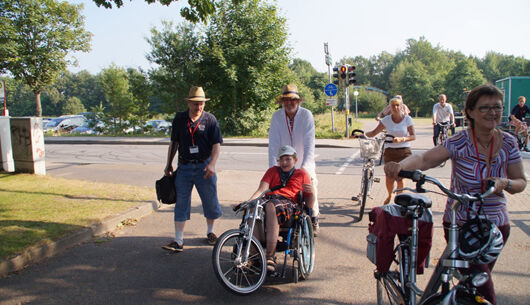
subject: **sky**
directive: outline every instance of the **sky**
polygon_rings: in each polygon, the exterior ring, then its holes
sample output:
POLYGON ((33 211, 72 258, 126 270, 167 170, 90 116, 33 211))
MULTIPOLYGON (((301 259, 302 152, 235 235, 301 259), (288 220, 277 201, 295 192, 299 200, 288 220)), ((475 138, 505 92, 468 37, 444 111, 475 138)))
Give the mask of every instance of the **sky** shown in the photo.
MULTIPOLYGON (((308 61, 320 72, 327 72, 329 67, 325 64, 324 43, 328 43, 330 54, 334 64, 342 58, 360 56, 369 57, 385 51, 392 54, 405 49, 407 40, 424 37, 432 44, 446 50, 459 51, 466 55, 482 57, 490 50, 507 55, 521 56, 530 59, 530 1, 526 0, 375 0, 366 1, 354 0, 277 0, 276 3, 282 17, 286 18, 289 35, 289 45, 292 49, 292 58, 300 58, 308 61)), ((146 38, 150 37, 151 27, 161 28, 162 20, 171 21, 177 24, 183 21, 179 11, 188 1, 181 0, 168 6, 157 4, 146 4, 144 0, 124 0, 124 7, 111 9, 99 8, 90 0, 67 0, 71 3, 84 3, 85 29, 93 34, 90 52, 72 54, 78 61, 78 67, 68 67, 73 72, 86 70, 95 75, 112 64, 122 67, 140 68, 147 70, 153 67, 144 56, 151 50, 146 38)))

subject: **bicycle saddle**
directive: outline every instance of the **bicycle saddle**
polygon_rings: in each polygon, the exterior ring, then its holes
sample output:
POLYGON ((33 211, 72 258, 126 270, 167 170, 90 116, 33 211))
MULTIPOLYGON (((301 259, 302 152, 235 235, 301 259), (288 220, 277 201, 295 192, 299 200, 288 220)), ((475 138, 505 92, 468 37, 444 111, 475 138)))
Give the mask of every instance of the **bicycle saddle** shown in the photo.
POLYGON ((410 193, 402 193, 397 195, 396 196, 394 202, 399 205, 403 207, 412 208, 416 206, 420 206, 424 208, 430 208, 432 205, 432 200, 425 196, 420 194, 410 193))

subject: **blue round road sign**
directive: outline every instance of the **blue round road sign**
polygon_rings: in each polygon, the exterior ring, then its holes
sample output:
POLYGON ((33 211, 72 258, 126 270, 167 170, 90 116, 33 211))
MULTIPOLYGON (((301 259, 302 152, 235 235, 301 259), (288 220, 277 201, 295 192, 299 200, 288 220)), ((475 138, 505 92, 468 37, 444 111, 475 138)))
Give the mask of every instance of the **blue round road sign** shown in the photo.
POLYGON ((326 95, 330 96, 335 96, 337 94, 337 90, 338 90, 336 85, 331 83, 330 83, 325 86, 325 91, 326 95))

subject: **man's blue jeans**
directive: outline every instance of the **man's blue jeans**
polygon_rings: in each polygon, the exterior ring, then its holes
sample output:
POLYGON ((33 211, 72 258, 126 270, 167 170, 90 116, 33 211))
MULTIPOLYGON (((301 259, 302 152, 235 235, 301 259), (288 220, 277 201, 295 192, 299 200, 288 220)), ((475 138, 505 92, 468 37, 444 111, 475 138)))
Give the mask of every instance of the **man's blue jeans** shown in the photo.
POLYGON ((176 187, 176 202, 174 210, 174 221, 182 222, 190 219, 191 205, 191 195, 193 186, 195 186, 201 199, 204 215, 208 219, 217 219, 223 214, 217 196, 217 178, 216 174, 207 179, 203 178, 205 174, 204 169, 211 159, 209 159, 202 163, 196 164, 185 164, 179 163, 176 173, 175 185, 176 187))

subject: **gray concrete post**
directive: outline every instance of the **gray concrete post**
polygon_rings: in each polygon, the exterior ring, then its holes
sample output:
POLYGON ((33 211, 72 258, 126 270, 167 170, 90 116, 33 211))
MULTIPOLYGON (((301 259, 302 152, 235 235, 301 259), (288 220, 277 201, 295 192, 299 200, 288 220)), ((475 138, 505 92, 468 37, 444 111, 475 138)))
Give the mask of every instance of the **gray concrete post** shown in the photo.
POLYGON ((7 172, 14 172, 15 170, 13 157, 12 150, 11 138, 10 121, 10 117, 6 116, 0 116, 0 162, 2 165, 2 169, 7 172))
POLYGON ((21 117, 19 118, 11 118, 11 136, 13 155, 16 172, 27 172, 42 175, 46 175, 45 160, 44 138, 42 126, 42 118, 38 117, 21 117))

